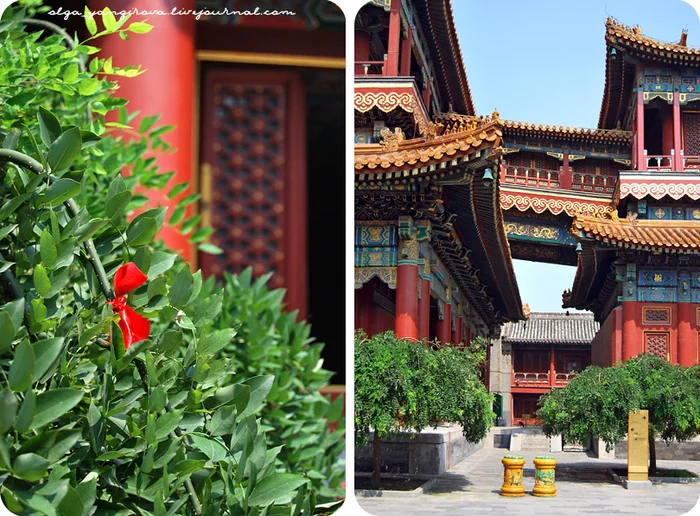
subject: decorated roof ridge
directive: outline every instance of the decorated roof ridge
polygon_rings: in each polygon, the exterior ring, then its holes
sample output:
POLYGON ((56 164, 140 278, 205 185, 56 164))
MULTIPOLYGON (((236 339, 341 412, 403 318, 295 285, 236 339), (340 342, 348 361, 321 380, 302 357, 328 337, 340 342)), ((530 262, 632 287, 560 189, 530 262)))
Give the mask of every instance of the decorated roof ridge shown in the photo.
POLYGON ((673 52, 700 56, 700 47, 690 47, 685 44, 666 42, 643 35, 640 25, 632 26, 628 26, 611 17, 606 20, 606 38, 609 42, 613 35, 619 38, 644 45, 653 49, 672 51, 673 52))
POLYGON ((491 120, 468 131, 433 136, 429 135, 408 140, 404 140, 400 128, 396 128, 394 132, 387 128, 382 130, 383 141, 379 143, 355 145, 354 158, 355 168, 359 170, 365 168, 388 168, 392 166, 414 165, 419 163, 423 164, 472 150, 476 150, 485 143, 490 143, 492 147, 498 147, 502 134, 502 122, 498 119, 491 120))
POLYGON ((456 108, 461 111, 462 103, 467 113, 476 113, 468 81, 453 15, 451 0, 445 0, 441 2, 433 0, 425 0, 425 12, 430 28, 430 32, 436 44, 442 66, 442 73, 446 79, 445 84, 456 108), (450 70, 456 70, 460 91, 455 93, 449 80, 449 74, 450 70), (448 56, 442 55, 441 51, 444 47, 445 43, 435 31, 445 31, 447 35, 447 43, 450 48, 444 50, 448 52, 448 56), (444 22, 443 26, 437 26, 438 22, 444 22), (458 93, 462 98, 453 98, 458 93))
POLYGON ((599 328, 599 323, 595 321, 594 313, 546 312, 532 312, 528 320, 505 324, 503 331, 503 341, 516 344, 555 344, 590 345, 599 328))
POLYGON ((683 220, 638 220, 633 216, 623 219, 617 218, 616 212, 610 212, 611 218, 603 218, 584 215, 576 215, 572 221, 571 232, 578 237, 582 231, 588 237, 609 244, 636 249, 663 249, 679 251, 695 251, 700 250, 700 226, 697 221, 683 220))
POLYGON ((510 120, 503 120, 504 129, 521 129, 536 132, 545 132, 565 135, 588 136, 593 136, 608 137, 612 139, 618 139, 631 140, 633 132, 624 130, 614 129, 586 128, 581 127, 543 124, 538 124, 534 123, 510 120))

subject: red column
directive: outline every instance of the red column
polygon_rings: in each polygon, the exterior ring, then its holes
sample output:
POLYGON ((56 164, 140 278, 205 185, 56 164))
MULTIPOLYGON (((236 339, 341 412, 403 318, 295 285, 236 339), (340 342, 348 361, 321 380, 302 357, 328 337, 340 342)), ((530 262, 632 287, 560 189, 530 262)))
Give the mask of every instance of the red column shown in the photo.
MULTIPOLYGON (((174 125, 176 129, 163 136, 178 151, 174 153, 155 153, 161 172, 176 171, 175 176, 171 183, 193 182, 194 105, 195 67, 195 16, 150 16, 148 20, 154 27, 148 34, 134 35, 127 41, 121 39, 118 34, 99 39, 98 43, 103 57, 113 56, 114 67, 140 64, 145 73, 135 78, 119 78, 119 89, 116 96, 129 100, 127 107, 130 112, 139 111, 140 115, 131 124, 137 128, 141 117, 160 114, 159 125, 174 125)), ((137 7, 142 11, 154 11, 191 10, 195 8, 195 0, 90 0, 90 8, 97 11, 108 5, 112 11, 126 11, 137 7)), ((170 227, 164 227, 159 235, 171 249, 177 250, 188 262, 195 256, 187 236, 180 235, 170 227)), ((152 205, 174 206, 178 198, 173 201, 168 200, 165 191, 143 192, 150 197, 152 205)), ((143 20, 144 16, 135 15, 126 23, 143 20)), ((193 192, 188 189, 183 196, 193 192)))
POLYGON ((424 266, 423 275, 418 280, 422 282, 421 287, 421 297, 419 301, 418 312, 418 324, 417 339, 429 339, 430 331, 429 325, 430 323, 430 298, 431 291, 430 270, 429 262, 424 266))
POLYGON ((444 315, 443 319, 438 322, 437 334, 437 338, 443 345, 451 341, 451 303, 447 301, 444 305, 443 315, 444 315))
POLYGON ((560 189, 572 189, 572 176, 570 168, 569 159, 569 154, 564 152, 563 157, 562 173, 560 179, 560 189))
POLYGON ((470 326, 467 326, 466 330, 465 343, 468 347, 470 345, 472 338, 472 331, 470 326))
POLYGON ((693 315, 693 306, 689 303, 678 303, 678 363, 682 366, 690 366, 695 365, 697 358, 697 334, 693 330, 692 325, 693 315))
POLYGON ((462 336, 462 330, 463 320, 461 316, 457 316, 455 320, 455 328, 453 332, 452 331, 452 336, 451 340, 453 345, 457 346, 463 341, 462 336))
POLYGON ((681 133, 681 115, 679 97, 679 93, 674 91, 673 96, 673 147, 675 151, 673 170, 678 171, 684 171, 683 157, 681 153, 682 148, 681 133))
POLYGON ((418 273, 418 267, 414 264, 398 264, 397 271, 396 306, 395 319, 395 333, 398 338, 417 339, 418 302, 417 297, 418 273))
POLYGON ((550 354, 549 377, 549 383, 550 387, 554 387, 556 384, 555 358, 554 352, 554 348, 552 345, 550 348, 550 354))
POLYGON ((373 298, 373 288, 371 284, 364 284, 361 289, 355 291, 355 329, 363 329, 371 337, 373 298))
POLYGON ((642 345, 640 337, 638 335, 636 317, 636 303, 633 301, 625 301, 622 303, 623 309, 622 346, 622 362, 626 361, 642 352, 642 345))
POLYGON ((410 26, 407 29, 407 38, 402 41, 401 52, 400 76, 410 76, 410 70, 412 51, 412 30, 410 26))
POLYGON ((386 76, 397 76, 399 68, 400 21, 400 8, 401 0, 392 0, 391 4, 389 24, 388 45, 387 56, 388 56, 386 76))
POLYGON ((647 170, 647 162, 644 153, 644 107, 643 90, 641 86, 637 92, 636 119, 637 148, 633 151, 637 153, 637 170, 647 170))

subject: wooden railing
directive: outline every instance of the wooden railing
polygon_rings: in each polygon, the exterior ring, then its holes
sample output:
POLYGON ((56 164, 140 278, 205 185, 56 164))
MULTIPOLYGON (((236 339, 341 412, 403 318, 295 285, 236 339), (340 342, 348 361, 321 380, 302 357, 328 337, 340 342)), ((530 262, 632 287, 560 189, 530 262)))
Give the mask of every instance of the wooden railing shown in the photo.
POLYGON ((386 59, 381 61, 355 61, 356 69, 356 75, 365 76, 384 76, 385 67, 386 59), (363 73, 357 73, 359 67, 362 67, 363 73))
POLYGON ((512 374, 512 386, 549 386, 549 373, 520 372, 513 371, 512 374))
POLYGON ((572 175, 572 189, 577 190, 596 192, 604 192, 611 193, 614 191, 615 185, 617 180, 615 176, 599 174, 580 173, 574 172, 572 175))
POLYGON ((556 373, 555 380, 557 386, 563 386, 568 385, 569 381, 578 373, 556 373))
POLYGON ((531 168, 513 165, 505 165, 505 182, 529 186, 536 186, 548 188, 559 188, 560 184, 559 180, 561 171, 557 170, 531 168))
POLYGON ((673 155, 659 155, 653 156, 645 155, 647 166, 647 170, 666 170, 670 171, 673 167, 673 155))
POLYGON ((700 169, 700 156, 683 156, 683 162, 684 170, 696 170, 700 169))

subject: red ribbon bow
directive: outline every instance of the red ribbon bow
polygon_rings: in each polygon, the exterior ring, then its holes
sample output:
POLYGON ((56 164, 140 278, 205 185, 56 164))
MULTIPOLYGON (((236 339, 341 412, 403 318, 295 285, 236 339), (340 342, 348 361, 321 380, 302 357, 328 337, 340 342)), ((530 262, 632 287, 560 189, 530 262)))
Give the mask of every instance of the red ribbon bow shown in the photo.
POLYGON ((133 262, 129 262, 119 268, 115 275, 114 282, 116 298, 111 301, 113 312, 119 315, 120 319, 118 325, 123 334, 125 350, 135 343, 148 338, 150 330, 150 321, 141 315, 135 312, 131 307, 126 304, 126 299, 125 294, 141 286, 148 279, 133 262))

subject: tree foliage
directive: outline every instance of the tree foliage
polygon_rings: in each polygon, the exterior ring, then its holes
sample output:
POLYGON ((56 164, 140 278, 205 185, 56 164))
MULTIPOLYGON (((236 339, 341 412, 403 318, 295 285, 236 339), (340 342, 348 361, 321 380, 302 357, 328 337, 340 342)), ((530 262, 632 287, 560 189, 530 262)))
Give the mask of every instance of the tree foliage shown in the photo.
POLYGON ((566 388, 553 391, 541 397, 538 415, 543 420, 545 433, 549 436, 559 433, 569 442, 584 443, 590 435, 598 437, 606 443, 607 449, 627 436, 629 411, 649 410, 649 432, 651 471, 656 471, 655 440, 661 439, 667 442, 688 440, 700 433, 700 370, 698 366, 687 368, 672 364, 653 355, 641 355, 622 364, 606 368, 591 366, 571 380, 566 388))
MULTIPOLYGON (((312 514, 318 498, 337 496, 337 435, 329 436, 322 417, 330 412, 329 403, 316 394, 304 396, 298 392, 322 386, 329 373, 303 359, 321 352, 308 342, 308 329, 280 310, 281 295, 250 284, 249 271, 239 288, 223 287, 195 272, 153 238, 164 223, 181 224, 182 232, 191 232, 199 222, 197 216, 183 221, 184 207, 198 198, 186 194, 187 184, 171 186, 172 173, 160 171, 150 151, 168 148, 156 117, 145 117, 136 129, 129 126, 135 116, 123 109, 125 102, 113 96, 116 85, 105 77, 130 77, 140 72, 136 67, 118 70, 90 44, 98 35, 123 31, 139 34, 150 30, 147 24, 116 20, 104 9, 101 33, 88 17, 91 41, 67 44, 63 36, 28 29, 24 20, 35 8, 9 8, 0 22, 0 141, 0 402, 0 493, 7 508, 21 514, 252 514, 312 514), (116 315, 108 304, 114 271, 133 260, 149 279, 126 298, 128 304, 152 323, 150 337, 125 350, 116 315), (144 204, 146 198, 132 193, 136 185, 167 190, 174 201, 174 211, 154 207, 129 220, 126 215, 144 204), (327 444, 326 462, 305 457, 309 449, 292 443, 303 431, 327 444), (284 361, 294 359, 305 371, 284 381, 284 361), (294 420, 297 406, 317 416, 307 427, 308 419, 294 420), (117 110, 119 122, 105 122, 105 114, 117 110), (134 137, 128 142, 112 132, 117 129, 134 137), (261 333, 278 347, 259 344, 261 333), (330 470, 334 472, 327 484, 318 480, 330 470), (294 352, 282 353, 285 343, 293 344, 294 352), (310 382, 290 389, 288 381, 310 382), (254 356, 241 360, 247 350, 254 350, 254 356), (124 168, 131 169, 128 178, 119 174, 124 168)), ((191 240, 200 243, 205 230, 191 240)))
POLYGON ((430 425, 436 426, 440 422, 455 422, 462 426, 465 438, 470 442, 478 442, 486 435, 495 416, 491 409, 491 397, 480 379, 471 356, 456 348, 444 347, 433 349, 422 343, 416 343, 396 338, 393 332, 387 332, 368 338, 361 332, 357 332, 355 340, 355 436, 358 444, 366 444, 370 427, 382 437, 393 431, 404 430, 420 431, 430 425))

